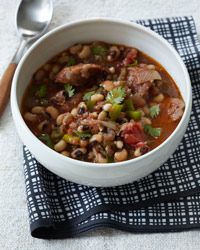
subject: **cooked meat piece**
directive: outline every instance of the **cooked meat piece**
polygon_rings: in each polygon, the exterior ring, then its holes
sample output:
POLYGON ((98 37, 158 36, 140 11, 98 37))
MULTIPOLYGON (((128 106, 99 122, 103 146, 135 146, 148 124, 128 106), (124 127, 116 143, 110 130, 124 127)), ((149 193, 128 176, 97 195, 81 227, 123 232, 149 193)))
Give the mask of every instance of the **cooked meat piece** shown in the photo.
POLYGON ((161 80, 161 76, 160 75, 156 70, 152 70, 144 67, 130 67, 128 68, 127 83, 128 85, 133 91, 141 96, 143 96, 147 94, 150 87, 151 87, 154 80, 161 80))
POLYGON ((137 56, 138 52, 135 48, 134 48, 130 50, 123 61, 123 63, 125 66, 129 64, 133 63, 137 56))
POLYGON ((143 142, 145 141, 145 137, 141 123, 137 122, 129 122, 124 124, 121 129, 121 135, 125 143, 131 145, 133 147, 135 147, 139 142, 143 142))
POLYGON ((72 97, 67 100, 66 101, 64 104, 65 105, 62 105, 60 109, 61 109, 62 112, 68 112, 70 111, 79 104, 82 99, 83 93, 78 93, 76 94, 72 97))
POLYGON ((96 83, 96 82, 99 78, 99 80, 105 79, 106 75, 107 75, 107 71, 103 66, 95 64, 79 64, 77 65, 63 68, 56 76, 55 78, 55 82, 64 83, 68 83, 74 86, 78 86, 77 87, 85 84, 96 83))
POLYGON ((184 111, 184 106, 185 106, 183 101, 181 99, 177 98, 170 98, 169 106, 168 109, 168 113, 172 120, 175 121, 179 120, 182 116, 184 111))

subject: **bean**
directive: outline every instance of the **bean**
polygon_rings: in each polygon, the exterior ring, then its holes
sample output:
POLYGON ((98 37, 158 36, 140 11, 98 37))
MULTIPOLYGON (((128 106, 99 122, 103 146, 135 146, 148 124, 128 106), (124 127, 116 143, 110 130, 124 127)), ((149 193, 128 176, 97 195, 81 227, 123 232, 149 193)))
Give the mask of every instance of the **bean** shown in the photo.
POLYGON ((162 102, 164 99, 164 95, 161 93, 155 97, 154 98, 153 100, 158 103, 162 102))
POLYGON ((149 125, 153 124, 152 123, 150 119, 146 117, 142 117, 141 120, 142 124, 144 125, 148 124, 149 125))
POLYGON ((75 118, 76 114, 77 116, 78 110, 77 108, 73 108, 71 111, 71 113, 75 118))
POLYGON ((137 157, 141 156, 141 154, 140 147, 136 148, 136 150, 134 152, 134 156, 137 157))
POLYGON ((145 107, 144 105, 143 110, 146 116, 147 114, 148 116, 149 112, 150 112, 148 107, 146 105, 145 107))
POLYGON ((85 148, 79 148, 75 149, 73 152, 72 150, 71 156, 74 158, 78 159, 82 157, 83 155, 87 153, 87 149, 85 148))
POLYGON ((70 156, 70 153, 67 151, 65 150, 60 153, 65 156, 70 156))
POLYGON ((54 107, 53 106, 49 106, 46 108, 46 112, 49 114, 51 114, 49 115, 53 118, 51 119, 56 119, 57 118, 59 114, 58 110, 54 107))
POLYGON ((87 147, 88 143, 88 140, 80 140, 80 146, 84 148, 87 147))
POLYGON ((69 59, 69 56, 63 56, 59 58, 58 61, 60 64, 67 63, 69 59))
POLYGON ((114 154, 114 158, 116 162, 120 162, 126 160, 127 160, 128 156, 128 153, 126 149, 122 149, 124 150, 117 152, 114 154))
POLYGON ((105 120, 107 117, 107 113, 105 111, 101 111, 98 116, 98 120, 105 120))
POLYGON ((112 90, 115 86, 113 82, 108 80, 106 82, 105 80, 102 84, 103 88, 108 91, 112 90))
POLYGON ((91 51, 90 46, 85 45, 85 47, 84 45, 81 51, 78 55, 81 59, 85 59, 89 57, 91 53, 91 51))
POLYGON ((45 108, 41 106, 36 106, 32 108, 31 112, 35 114, 44 114, 45 110, 45 108))
POLYGON ((123 147, 123 142, 119 140, 120 141, 116 141, 114 142, 116 146, 118 149, 122 149, 123 147))
POLYGON ((112 109, 112 104, 108 103, 104 105, 103 108, 104 111, 110 111, 111 107, 112 109))
POLYGON ((35 114, 29 113, 31 112, 27 112, 24 114, 24 118, 26 121, 35 122, 37 121, 37 115, 35 114))
POLYGON ((72 46, 69 50, 71 54, 76 54, 82 49, 82 45, 81 44, 77 44, 77 45, 72 46))
POLYGON ((118 47, 116 46, 111 46, 109 50, 109 55, 107 56, 107 60, 110 62, 115 60, 119 57, 120 53, 120 51, 118 47))
POLYGON ((57 125, 61 125, 63 121, 65 114, 66 113, 62 114, 61 114, 57 117, 56 122, 57 125))
POLYGON ((55 151, 60 152, 64 150, 67 146, 67 144, 62 138, 59 142, 54 145, 54 147, 55 151))
POLYGON ((114 67, 110 67, 109 70, 111 74, 114 74, 115 72, 115 68, 114 67))
POLYGON ((66 113, 64 116, 62 123, 62 124, 66 126, 67 125, 72 122, 74 118, 72 114, 70 113, 66 113))
POLYGON ((132 96, 133 104, 138 107, 143 107, 146 103, 145 99, 142 97, 138 95, 134 95, 132 96))
POLYGON ((49 124, 47 120, 42 121, 38 126, 38 129, 41 131, 43 131, 44 127, 49 124))
POLYGON ((115 134, 114 130, 110 129, 108 129, 108 133, 104 133, 103 136, 104 143, 105 142, 109 142, 114 140, 115 138, 115 134))
POLYGON ((52 67, 50 64, 45 64, 44 67, 43 67, 45 71, 50 71, 52 67))
POLYGON ((91 101, 94 102, 98 102, 104 100, 104 96, 101 94, 95 94, 91 96, 91 101))
POLYGON ((155 70, 155 65, 150 64, 146 66, 148 67, 146 68, 153 70, 155 70))
POLYGON ((60 68, 58 65, 54 65, 52 69, 52 71, 55 75, 56 74, 59 72, 60 68))
POLYGON ((43 79, 45 75, 45 74, 44 70, 41 69, 37 71, 35 75, 35 80, 39 81, 43 79))
POLYGON ((101 143, 103 139, 103 138, 102 134, 97 134, 93 135, 90 139, 90 143, 95 141, 99 143, 101 143))
POLYGON ((103 156, 101 153, 97 153, 96 158, 96 162, 99 163, 107 163, 107 159, 104 157, 103 156))

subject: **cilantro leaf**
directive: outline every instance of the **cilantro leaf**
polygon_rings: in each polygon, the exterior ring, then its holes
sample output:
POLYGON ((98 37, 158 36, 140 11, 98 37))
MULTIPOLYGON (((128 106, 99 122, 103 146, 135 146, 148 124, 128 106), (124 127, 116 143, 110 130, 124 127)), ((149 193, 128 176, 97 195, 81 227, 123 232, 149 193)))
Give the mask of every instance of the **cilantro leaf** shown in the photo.
POLYGON ((158 116, 160 112, 160 106, 158 105, 154 105, 150 107, 150 110, 149 108, 151 118, 154 118, 158 116))
POLYGON ((65 84, 64 86, 65 92, 69 95, 67 96, 72 97, 75 93, 75 89, 69 84, 65 84))
POLYGON ((120 104, 124 99, 126 94, 125 92, 125 88, 120 86, 118 87, 117 87, 108 92, 106 99, 109 102, 113 104, 120 104))
POLYGON ((92 134, 90 132, 86 131, 81 131, 83 132, 77 131, 75 133, 80 139, 84 139, 91 138, 92 134))
POLYGON ((83 97, 84 102, 85 101, 89 101, 91 98, 91 96, 95 94, 95 91, 92 91, 85 93, 83 97))
POLYGON ((104 47, 99 45, 92 48, 92 54, 94 55, 105 56, 106 52, 107 54, 107 49, 104 47))
POLYGON ((42 98, 46 97, 47 93, 47 86, 44 84, 43 84, 38 88, 40 89, 36 92, 36 96, 40 97, 38 98, 42 98))
POLYGON ((148 124, 144 125, 144 131, 151 136, 155 138, 160 136, 161 132, 161 128, 155 128, 148 124))
POLYGON ((76 61, 74 57, 69 57, 68 61, 67 62, 67 66, 72 66, 76 64, 76 61))

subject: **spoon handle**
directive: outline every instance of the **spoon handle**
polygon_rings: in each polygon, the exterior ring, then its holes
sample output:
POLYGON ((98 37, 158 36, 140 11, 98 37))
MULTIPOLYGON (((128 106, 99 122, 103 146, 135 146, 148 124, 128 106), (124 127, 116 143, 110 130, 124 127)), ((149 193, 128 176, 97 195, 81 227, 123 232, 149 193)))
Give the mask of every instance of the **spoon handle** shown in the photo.
POLYGON ((5 108, 8 102, 10 94, 11 87, 12 81, 17 65, 23 54, 25 48, 27 44, 27 42, 22 40, 11 62, 8 66, 3 75, 0 81, 0 116, 2 115, 5 108))
POLYGON ((1 79, 0 84, 0 116, 1 116, 6 106, 10 95, 10 91, 11 87, 12 79, 14 75, 17 65, 16 63, 10 63, 4 73, 1 79))

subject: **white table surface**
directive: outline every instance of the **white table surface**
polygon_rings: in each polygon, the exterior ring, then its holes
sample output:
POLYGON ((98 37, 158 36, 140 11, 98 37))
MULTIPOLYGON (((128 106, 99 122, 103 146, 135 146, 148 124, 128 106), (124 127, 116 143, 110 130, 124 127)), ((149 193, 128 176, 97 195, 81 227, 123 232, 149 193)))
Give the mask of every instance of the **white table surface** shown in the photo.
MULTIPOLYGON (((35 239, 30 236, 26 203, 25 189, 22 162, 22 145, 17 135, 12 119, 10 109, 10 105, 8 105, 3 116, 0 120, 0 250, 11 250, 18 249, 22 250, 33 249, 41 250, 50 249, 72 249, 76 250, 83 249, 103 250, 113 249, 139 249, 174 250, 178 249, 185 250, 190 250, 200 249, 200 230, 177 233, 155 234, 135 234, 109 229, 100 229, 93 231, 72 239, 60 240, 43 240, 35 239)), ((193 15, 196 22, 198 34, 200 34, 200 0, 194 0, 106 0, 54 0, 54 14, 50 29, 56 27, 69 21, 85 18, 97 16, 115 17, 124 18, 128 20, 181 15, 193 15)), ((19 43, 14 26, 14 16, 16 5, 19 0, 0 0, 0 75, 1 75, 16 49, 19 43)))

